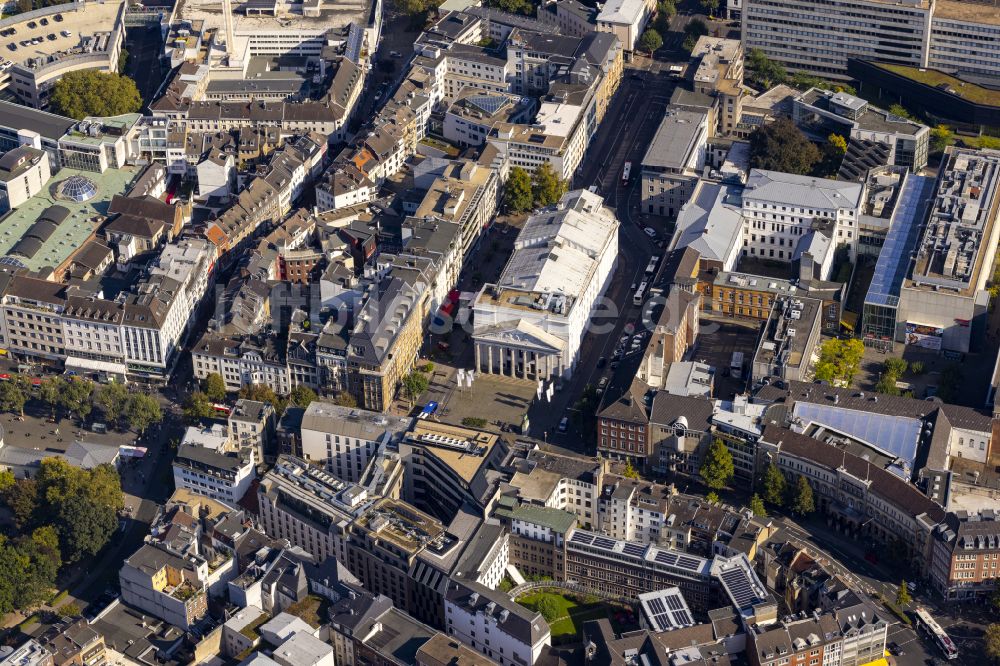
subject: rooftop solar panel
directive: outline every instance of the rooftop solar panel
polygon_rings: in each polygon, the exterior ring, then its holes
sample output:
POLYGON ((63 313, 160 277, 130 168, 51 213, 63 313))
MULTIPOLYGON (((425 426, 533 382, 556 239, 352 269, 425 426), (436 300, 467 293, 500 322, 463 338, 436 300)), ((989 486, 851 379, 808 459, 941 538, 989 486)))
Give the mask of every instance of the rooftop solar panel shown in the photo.
POLYGON ((623 547, 623 552, 628 555, 637 557, 642 555, 645 551, 645 547, 641 545, 637 544, 630 543, 626 543, 623 547))
POLYGON ((671 611, 672 610, 679 610, 683 609, 683 604, 681 599, 674 595, 665 596, 664 600, 671 611))
POLYGON ((617 542, 615 540, 604 537, 596 537, 593 542, 593 546, 599 548, 610 550, 613 549, 617 542))
POLYGON ((570 540, 575 543, 579 543, 589 545, 594 541, 594 535, 584 532, 578 530, 573 533, 570 540))
POLYGON ((677 559, 677 555, 673 553, 665 551, 658 551, 655 557, 655 561, 672 566, 676 563, 677 559))
POLYGON ((685 569, 696 570, 701 566, 702 562, 700 559, 682 555, 678 557, 677 566, 685 569))

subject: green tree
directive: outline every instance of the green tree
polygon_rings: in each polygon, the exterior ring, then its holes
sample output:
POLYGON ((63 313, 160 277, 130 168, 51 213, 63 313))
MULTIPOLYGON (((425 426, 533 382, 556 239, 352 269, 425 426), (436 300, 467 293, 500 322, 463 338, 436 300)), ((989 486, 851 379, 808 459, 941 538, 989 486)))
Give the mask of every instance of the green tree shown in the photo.
POLYGON ((538 602, 536 606, 537 612, 541 614, 546 621, 550 623, 559 619, 563 611, 561 606, 552 595, 544 594, 538 602))
POLYGON ((333 402, 339 406, 353 408, 358 406, 357 401, 353 395, 345 391, 339 391, 334 397, 333 402))
POLYGON ((843 340, 837 339, 830 339, 822 343, 820 350, 820 359, 816 366, 815 379, 836 383, 849 384, 858 370, 864 354, 864 345, 860 340, 854 339, 843 340))
POLYGON ((805 136, 789 118, 782 117, 755 130, 749 137, 751 167, 802 175, 810 173, 821 157, 819 149, 811 142, 805 136))
POLYGON ((906 373, 908 366, 907 361, 901 358, 889 357, 891 358, 886 359, 883 365, 886 373, 889 373, 899 377, 906 373))
POLYGON ((429 388, 429 382, 426 376, 418 371, 414 370, 402 379, 402 387, 408 399, 411 403, 415 400, 429 388))
POLYGON ((289 400, 292 405, 304 408, 308 406, 311 402, 316 401, 318 397, 315 391, 304 385, 298 385, 293 388, 289 396, 289 400))
POLYGON ((671 15, 660 12, 658 12, 653 22, 653 28, 662 36, 670 31, 671 27, 671 15))
POLYGON ((902 580, 898 588, 896 596, 896 604, 901 608, 905 608, 912 600, 911 596, 908 589, 906 581, 902 580))
POLYGON ((715 504, 719 502, 720 498, 717 492, 713 491, 709 491, 706 496, 706 500, 710 503, 715 504))
POLYGON ((732 455, 721 439, 715 438, 709 446, 701 465, 699 472, 706 485, 711 489, 718 490, 725 488, 729 481, 733 478, 735 470, 732 455))
POLYGON ((894 396, 900 395, 900 389, 896 386, 897 378, 895 375, 886 372, 882 374, 875 386, 875 391, 880 394, 894 396))
POLYGON ((48 550, 53 558, 59 557, 59 540, 58 533, 54 526, 50 525, 44 525, 33 530, 30 537, 37 547, 42 550, 48 550))
POLYGON ((23 410, 26 400, 26 396, 19 386, 12 381, 0 381, 0 410, 15 413, 23 416, 23 410))
POLYGON ((924 373, 924 363, 919 361, 915 361, 909 364, 909 370, 913 375, 918 376, 924 373))
POLYGON ((185 417, 188 421, 193 423, 212 416, 213 412, 212 403, 204 393, 200 391, 196 391, 189 395, 184 405, 183 410, 185 417))
POLYGON ((119 74, 124 74, 126 69, 129 57, 129 52, 123 46, 120 50, 117 70, 119 74))
POLYGON ((906 108, 899 104, 893 104, 888 108, 889 113, 905 119, 911 119, 914 117, 912 115, 906 108))
POLYGON ((682 48, 689 53, 694 49, 699 37, 709 35, 709 30, 707 24, 700 19, 695 19, 687 23, 684 29, 685 37, 682 48))
POLYGON ((988 626, 984 634, 984 641, 986 653, 994 663, 1000 662, 1000 623, 993 623, 988 626))
POLYGON ((516 213, 531 209, 534 198, 532 190, 531 176, 522 168, 515 165, 511 170, 505 185, 504 199, 506 208, 509 212, 516 213))
POLYGON ((4 491, 3 496, 4 502, 13 514, 14 521, 19 530, 24 530, 32 524, 38 511, 39 498, 36 480, 28 479, 21 479, 4 491))
POLYGON ((662 15, 666 15, 668 18, 674 16, 677 12, 675 0, 660 0, 657 4, 657 14, 662 15))
POLYGON ((251 384, 242 386, 239 392, 239 397, 241 398, 271 403, 279 417, 283 413, 287 403, 275 393, 273 389, 265 385, 257 384, 251 384))
POLYGON ((92 408, 92 397, 94 389, 94 383, 88 379, 76 377, 64 382, 63 389, 60 395, 59 403, 66 411, 76 415, 81 419, 86 419, 92 408))
POLYGON ((842 158, 846 154, 847 148, 847 142, 845 138, 838 134, 832 133, 828 136, 827 143, 832 154, 842 158))
POLYGON ((12 470, 0 470, 0 496, 16 483, 16 479, 12 470))
POLYGON ((55 417, 56 409, 61 403, 61 397, 66 385, 66 381, 61 377, 54 377, 49 379, 43 380, 39 388, 39 396, 43 403, 49 406, 53 418, 55 417))
POLYGON ((216 403, 220 403, 226 400, 227 389, 224 378, 218 373, 211 373, 203 380, 204 392, 209 401, 216 403))
POLYGON ((58 113, 78 120, 88 116, 112 116, 139 111, 142 105, 142 98, 133 80, 117 73, 94 70, 80 70, 69 72, 61 77, 54 86, 50 102, 58 113))
POLYGON ((81 611, 78 605, 72 602, 59 606, 58 610, 59 614, 63 617, 75 618, 81 616, 81 611))
POLYGON ((163 418, 162 410, 158 402, 152 397, 144 393, 135 393, 130 396, 125 407, 125 417, 129 427, 135 429, 141 436, 151 425, 161 422, 163 418))
POLYGON ((510 13, 516 13, 530 16, 534 13, 535 7, 534 3, 530 0, 488 0, 488 5, 510 13))
POLYGON ((542 207, 556 203, 566 191, 567 186, 566 181, 560 178, 556 173, 550 162, 545 161, 535 169, 532 179, 532 190, 535 201, 542 207))
POLYGON ((118 422, 124 410, 128 400, 129 395, 128 391, 124 385, 116 382, 104 385, 96 391, 94 401, 103 413, 106 420, 113 424, 118 422))
POLYGON ((663 40, 659 32, 652 28, 648 28, 641 34, 638 45, 640 49, 651 54, 663 46, 663 40))
POLYGON ((954 132, 946 125, 938 124, 931 130, 930 134, 929 149, 933 153, 943 152, 945 148, 952 144, 954 137, 954 132))
POLYGON ((761 49, 753 48, 746 53, 745 64, 749 80, 760 88, 767 89, 777 84, 784 83, 788 77, 787 72, 782 65, 769 59, 761 49))
POLYGON ((799 475, 796 485, 795 496, 792 505, 792 510, 797 514, 801 516, 805 516, 812 513, 815 509, 813 493, 812 489, 805 476, 799 475))
POLYGON ((640 478, 639 472, 633 467, 631 459, 626 461, 626 465, 625 469, 622 474, 625 478, 636 479, 640 478))
POLYGON ((749 507, 754 516, 760 518, 764 518, 768 516, 765 508, 764 502, 760 496, 755 493, 751 498, 749 507))
POLYGON ((710 18, 715 16, 715 12, 719 9, 719 0, 700 0, 700 6, 704 9, 710 18))
POLYGON ((765 501, 773 506, 780 506, 783 504, 786 491, 786 481, 785 477, 774 462, 769 464, 764 473, 763 481, 764 497, 765 501))
POLYGON ((96 555, 106 544, 117 528, 117 521, 115 513, 112 509, 90 502, 82 495, 77 494, 68 498, 59 505, 55 518, 55 524, 60 536, 60 541, 64 560, 68 562, 76 562, 85 557, 96 555))

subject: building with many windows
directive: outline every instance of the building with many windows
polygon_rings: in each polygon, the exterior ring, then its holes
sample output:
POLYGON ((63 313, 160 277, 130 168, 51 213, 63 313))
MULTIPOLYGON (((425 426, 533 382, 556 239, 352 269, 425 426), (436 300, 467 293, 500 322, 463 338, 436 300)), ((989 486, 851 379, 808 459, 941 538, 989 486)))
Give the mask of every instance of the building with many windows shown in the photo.
POLYGON ((382 446, 397 444, 410 425, 411 419, 396 417, 338 405, 329 402, 313 401, 306 409, 301 422, 301 454, 307 461, 322 466, 337 478, 350 483, 359 483, 364 471, 382 446))

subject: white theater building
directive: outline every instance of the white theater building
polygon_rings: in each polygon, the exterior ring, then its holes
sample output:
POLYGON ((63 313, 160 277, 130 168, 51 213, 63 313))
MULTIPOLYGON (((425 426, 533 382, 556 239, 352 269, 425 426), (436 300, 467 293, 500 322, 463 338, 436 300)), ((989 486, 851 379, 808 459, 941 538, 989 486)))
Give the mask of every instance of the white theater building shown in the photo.
POLYGON ((585 189, 566 193, 557 205, 537 211, 527 221, 515 242, 514 251, 498 282, 484 285, 477 297, 474 309, 476 366, 479 371, 527 379, 570 378, 576 366, 580 344, 593 311, 609 282, 617 262, 619 222, 600 196, 585 189))

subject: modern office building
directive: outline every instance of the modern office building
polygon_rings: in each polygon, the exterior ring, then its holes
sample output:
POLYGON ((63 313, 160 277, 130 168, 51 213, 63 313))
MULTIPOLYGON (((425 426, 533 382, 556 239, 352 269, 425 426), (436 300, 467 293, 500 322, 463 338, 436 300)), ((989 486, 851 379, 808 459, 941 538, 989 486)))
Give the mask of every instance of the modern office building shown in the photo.
POLYGON ((715 128, 708 127, 708 114, 701 112, 668 109, 641 163, 641 206, 644 213, 672 218, 689 199, 706 164, 706 141, 715 128))

